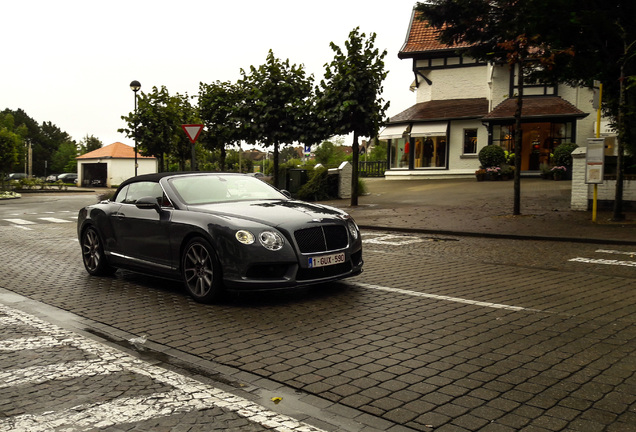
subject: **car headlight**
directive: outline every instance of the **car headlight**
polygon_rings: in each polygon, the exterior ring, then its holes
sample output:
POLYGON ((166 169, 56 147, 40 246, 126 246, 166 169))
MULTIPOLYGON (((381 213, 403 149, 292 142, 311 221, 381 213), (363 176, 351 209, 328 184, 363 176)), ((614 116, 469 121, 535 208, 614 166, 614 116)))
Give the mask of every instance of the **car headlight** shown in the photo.
POLYGON ((253 234, 250 232, 246 230, 240 230, 236 232, 235 236, 238 241, 243 244, 250 245, 248 244, 253 244, 255 239, 253 234))
POLYGON ((259 236, 259 241, 266 249, 274 251, 280 250, 284 246, 284 241, 283 237, 279 234, 275 232, 271 231, 262 231, 259 236))
POLYGON ((359 235, 359 229, 356 224, 351 218, 347 222, 347 226, 351 236, 354 240, 357 240, 359 235))

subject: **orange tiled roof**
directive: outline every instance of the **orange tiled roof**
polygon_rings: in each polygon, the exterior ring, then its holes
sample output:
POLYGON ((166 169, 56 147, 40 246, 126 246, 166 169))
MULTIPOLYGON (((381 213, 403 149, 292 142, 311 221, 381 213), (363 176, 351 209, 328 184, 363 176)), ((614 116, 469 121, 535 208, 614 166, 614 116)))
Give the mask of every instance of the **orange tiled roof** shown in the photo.
MULTIPOLYGON (((80 156, 75 159, 105 159, 110 158, 125 159, 129 158, 134 159, 135 155, 134 148, 120 142, 115 142, 115 143, 105 146, 80 156)), ((143 156, 137 153, 137 158, 146 158, 153 159, 153 157, 143 156)))
POLYGON ((411 23, 408 32, 407 38, 398 55, 401 58, 409 58, 416 54, 446 50, 455 50, 458 48, 468 47, 472 44, 465 43, 454 45, 448 45, 439 41, 439 31, 432 27, 430 27, 426 21, 420 21, 417 17, 421 14, 414 12, 411 19, 411 23))

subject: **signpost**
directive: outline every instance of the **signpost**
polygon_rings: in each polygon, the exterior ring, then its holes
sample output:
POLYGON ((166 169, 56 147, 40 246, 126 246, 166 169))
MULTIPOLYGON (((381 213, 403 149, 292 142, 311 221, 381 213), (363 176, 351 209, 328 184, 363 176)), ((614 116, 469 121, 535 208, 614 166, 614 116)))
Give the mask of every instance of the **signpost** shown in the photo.
POLYGON ((196 163, 195 144, 204 126, 203 124, 185 124, 181 126, 188 138, 192 144, 192 152, 191 167, 192 171, 196 171, 196 163))

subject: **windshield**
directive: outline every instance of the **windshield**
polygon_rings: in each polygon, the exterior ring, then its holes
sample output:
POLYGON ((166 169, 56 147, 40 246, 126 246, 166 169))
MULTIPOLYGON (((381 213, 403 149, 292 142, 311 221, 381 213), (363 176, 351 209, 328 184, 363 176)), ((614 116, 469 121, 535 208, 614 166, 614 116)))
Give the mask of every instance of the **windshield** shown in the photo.
POLYGON ((268 184, 251 176, 235 175, 221 175, 211 174, 209 175, 197 175, 177 177, 170 179, 169 182, 184 203, 188 205, 194 205, 233 201, 250 200, 258 200, 287 199, 283 194, 268 184))

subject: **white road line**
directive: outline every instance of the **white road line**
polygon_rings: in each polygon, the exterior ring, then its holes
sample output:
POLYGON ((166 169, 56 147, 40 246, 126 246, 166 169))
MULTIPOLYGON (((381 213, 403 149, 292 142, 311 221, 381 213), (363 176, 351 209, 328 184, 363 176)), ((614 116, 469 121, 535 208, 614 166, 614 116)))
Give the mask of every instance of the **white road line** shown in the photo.
POLYGON ((390 235, 382 235, 372 238, 367 238, 362 240, 363 243, 371 244, 375 244, 396 246, 400 246, 415 243, 423 242, 425 240, 418 237, 412 236, 390 235))
POLYGON ((22 219, 19 219, 16 218, 12 219, 2 219, 9 222, 13 224, 20 225, 26 225, 35 224, 35 222, 22 219))
POLYGON ((498 309, 502 309, 516 311, 536 311, 538 310, 515 306, 486 302, 472 300, 454 297, 439 295, 425 293, 395 288, 387 287, 371 284, 356 282, 349 282, 349 284, 365 288, 397 293, 415 297, 427 298, 437 300, 454 302, 498 309))
POLYGON ((40 217, 39 220, 42 220, 55 223, 69 223, 72 221, 68 220, 51 217, 40 217))
POLYGON ((126 370, 135 374, 144 375, 173 387, 173 391, 129 398, 118 398, 106 403, 83 404, 65 410, 44 412, 38 415, 28 414, 0 419, 0 431, 26 430, 33 432, 56 430, 67 430, 100 429, 120 424, 140 422, 145 420, 214 407, 223 408, 274 431, 305 432, 324 432, 319 429, 287 416, 269 410, 253 402, 179 374, 147 363, 115 349, 66 330, 22 312, 0 305, 0 314, 5 315, 0 320, 0 325, 27 325, 49 335, 44 337, 30 338, 24 343, 17 343, 15 339, 5 343, 6 347, 25 349, 48 339, 52 346, 62 344, 71 345, 97 356, 98 360, 87 362, 82 361, 7 371, 0 374, 0 380, 6 387, 27 381, 45 381, 72 376, 89 376, 95 373, 107 374, 115 371, 126 370), (14 375, 16 382, 5 382, 10 375, 14 375))
POLYGON ((92 361, 76 361, 19 369, 13 369, 6 371, 0 372, 0 389, 28 384, 33 384, 45 382, 51 379, 49 376, 54 375, 56 379, 63 379, 87 376, 104 375, 123 370, 121 366, 114 364, 105 364, 101 359, 92 361))
POLYGON ((631 257, 636 257, 636 252, 625 251, 609 250, 599 249, 594 252, 598 253, 613 254, 623 255, 627 255, 631 257))
POLYGON ((590 264, 612 265, 619 266, 636 267, 636 261, 622 261, 618 260, 598 259, 592 259, 580 257, 576 257, 578 258, 573 258, 568 261, 573 262, 578 262, 590 264))

